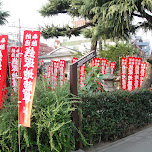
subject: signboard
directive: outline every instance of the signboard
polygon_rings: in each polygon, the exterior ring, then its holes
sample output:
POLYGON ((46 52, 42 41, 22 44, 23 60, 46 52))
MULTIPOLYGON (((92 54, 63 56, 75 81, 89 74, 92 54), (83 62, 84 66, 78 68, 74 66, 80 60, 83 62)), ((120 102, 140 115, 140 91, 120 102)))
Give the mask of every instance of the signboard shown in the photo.
POLYGON ((81 58, 73 64, 77 64, 77 68, 78 68, 84 64, 85 63, 89 61, 95 57, 96 55, 96 51, 93 51, 91 52, 85 56, 81 58))

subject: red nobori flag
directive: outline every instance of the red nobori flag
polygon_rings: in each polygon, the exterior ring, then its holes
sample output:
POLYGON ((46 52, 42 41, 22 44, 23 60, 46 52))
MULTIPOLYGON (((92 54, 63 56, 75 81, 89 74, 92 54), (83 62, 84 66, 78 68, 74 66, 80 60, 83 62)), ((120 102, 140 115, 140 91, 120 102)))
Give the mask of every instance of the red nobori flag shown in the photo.
POLYGON ((78 61, 78 58, 74 57, 72 59, 72 63, 76 63, 74 62, 78 61))
POLYGON ((115 67, 116 63, 114 62, 110 62, 111 74, 114 74, 115 67))
POLYGON ((54 61, 54 87, 58 86, 58 82, 59 68, 59 61, 54 61))
POLYGON ((121 58, 121 88, 124 90, 126 90, 126 75, 127 63, 127 59, 125 58, 121 58))
POLYGON ((129 91, 133 91, 134 89, 134 73, 135 61, 135 57, 128 57, 128 63, 127 78, 126 89, 129 91))
POLYGON ((6 35, 0 35, 0 108, 1 108, 3 101, 4 103, 4 98, 6 94, 6 89, 5 91, 6 87, 6 83, 7 71, 8 55, 7 46, 8 36, 6 35))
POLYGON ((106 74, 107 61, 107 59, 100 59, 101 61, 101 71, 100 69, 101 74, 106 74))
POLYGON ((51 90, 54 90, 53 81, 54 83, 54 62, 55 61, 51 60, 50 70, 51 76, 50 75, 51 81, 51 90))
POLYGON ((100 65, 100 60, 101 59, 97 58, 92 59, 94 60, 94 66, 95 66, 99 67, 100 65))
POLYGON ((79 75, 79 85, 81 89, 84 85, 85 75, 85 68, 86 64, 82 64, 84 65, 80 66, 79 75))
POLYGON ((134 69, 135 67, 134 74, 134 89, 138 89, 140 86, 140 72, 141 66, 142 58, 135 58, 135 65, 134 69))
POLYGON ((51 73, 51 65, 48 66, 48 70, 47 77, 48 85, 50 85, 51 73))
POLYGON ((65 60, 60 60, 59 65, 59 82, 60 86, 64 85, 65 83, 65 60))
POLYGON ((19 121, 20 125, 27 127, 30 127, 30 120, 32 108, 32 103, 34 95, 35 89, 37 72, 38 60, 39 43, 40 39, 40 31, 24 31, 23 44, 22 50, 21 67, 20 75, 21 77, 20 86, 20 90, 19 109, 19 121))
POLYGON ((146 72, 147 63, 145 62, 141 62, 140 76, 140 83, 139 87, 141 87, 143 81, 145 76, 146 72))
POLYGON ((11 86, 12 86, 14 91, 17 92, 18 84, 18 61, 19 53, 18 55, 19 51, 19 48, 17 47, 11 47, 10 50, 10 68, 11 82, 11 86))

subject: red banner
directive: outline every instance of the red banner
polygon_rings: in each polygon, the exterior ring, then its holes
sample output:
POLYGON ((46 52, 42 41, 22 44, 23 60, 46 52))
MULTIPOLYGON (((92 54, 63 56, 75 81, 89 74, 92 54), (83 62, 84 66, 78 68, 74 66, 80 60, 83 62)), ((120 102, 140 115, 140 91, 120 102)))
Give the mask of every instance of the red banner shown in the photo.
POLYGON ((140 88, 141 86, 145 76, 146 72, 147 63, 145 62, 141 62, 141 66, 140 75, 140 88))
POLYGON ((101 59, 101 71, 100 69, 101 74, 106 74, 107 61, 107 59, 101 59))
POLYGON ((81 89, 84 85, 85 75, 85 68, 86 64, 82 64, 84 65, 80 66, 79 75, 79 85, 81 89))
POLYGON ((27 127, 30 127, 30 120, 32 108, 32 104, 35 90, 36 80, 37 73, 38 59, 39 44, 40 38, 40 31, 24 31, 23 43, 22 52, 23 54, 21 60, 21 69, 20 74, 21 78, 20 83, 20 89, 19 108, 19 121, 20 125, 27 127))
POLYGON ((115 67, 116 63, 114 62, 110 62, 111 74, 114 74, 115 67))
POLYGON ((48 85, 50 85, 51 73, 51 65, 48 66, 48 70, 47 77, 48 85))
POLYGON ((60 86, 64 85, 65 83, 65 60, 60 60, 59 65, 59 82, 60 86))
POLYGON ((10 50, 10 69, 11 81, 11 85, 13 89, 13 91, 17 92, 18 86, 18 59, 19 53, 18 55, 19 49, 18 47, 11 47, 10 50))
POLYGON ((2 105, 2 103, 3 103, 5 99, 4 99, 6 95, 6 90, 7 92, 6 88, 6 85, 7 71, 8 55, 7 46, 8 36, 6 35, 1 35, 0 38, 0 109, 2 105))
POLYGON ((135 58, 135 65, 134 69, 135 67, 134 72, 134 89, 136 89, 140 88, 140 76, 141 64, 142 58, 135 58))
POLYGON ((127 78, 126 89, 129 91, 133 91, 134 89, 134 73, 135 61, 135 57, 128 57, 128 63, 127 78))
POLYGON ((121 58, 121 88, 124 90, 126 90, 126 75, 127 63, 127 59, 125 58, 121 58))
POLYGON ((91 63, 91 67, 97 66, 98 68, 100 65, 100 59, 99 58, 95 58, 93 59, 92 59, 91 63))
POLYGON ((54 79, 54 62, 55 61, 51 60, 50 70, 51 76, 50 75, 51 83, 51 90, 54 90, 55 89, 53 85, 54 79))
POLYGON ((58 82, 59 68, 59 61, 54 61, 54 78, 52 79, 54 79, 53 83, 54 87, 57 87, 58 86, 58 82))
POLYGON ((78 58, 74 57, 72 59, 72 63, 76 62, 77 60, 78 62, 78 58))

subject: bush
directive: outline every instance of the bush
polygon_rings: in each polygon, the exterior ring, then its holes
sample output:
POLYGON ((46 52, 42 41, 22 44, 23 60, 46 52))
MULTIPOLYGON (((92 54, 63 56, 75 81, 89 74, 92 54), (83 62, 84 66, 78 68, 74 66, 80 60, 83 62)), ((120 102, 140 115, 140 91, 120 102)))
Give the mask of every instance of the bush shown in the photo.
POLYGON ((98 141, 103 141, 114 140, 126 136, 129 131, 136 128, 140 127, 152 122, 152 92, 148 90, 141 90, 130 92, 124 91, 118 90, 120 91, 110 92, 102 92, 102 93, 90 96, 88 95, 83 95, 82 98, 83 103, 82 104, 83 119, 82 123, 83 129, 82 127, 82 132, 85 136, 88 141, 92 144, 98 141))
MULTIPOLYGON (((69 89, 69 85, 63 86, 65 87, 58 88, 54 91, 49 90, 46 82, 38 80, 37 83, 33 104, 32 114, 31 121, 31 128, 21 127, 20 135, 21 139, 21 151, 26 151, 29 149, 34 152, 38 151, 42 152, 49 151, 53 152, 58 151, 66 152, 75 149, 75 140, 73 134, 75 127, 71 119, 71 114, 75 109, 73 105, 75 101, 71 101, 72 99, 69 89)), ((6 152, 4 151, 17 152, 18 150, 18 112, 17 99, 15 95, 14 95, 10 102, 7 102, 3 105, 6 106, 0 112, 0 151, 6 152)))

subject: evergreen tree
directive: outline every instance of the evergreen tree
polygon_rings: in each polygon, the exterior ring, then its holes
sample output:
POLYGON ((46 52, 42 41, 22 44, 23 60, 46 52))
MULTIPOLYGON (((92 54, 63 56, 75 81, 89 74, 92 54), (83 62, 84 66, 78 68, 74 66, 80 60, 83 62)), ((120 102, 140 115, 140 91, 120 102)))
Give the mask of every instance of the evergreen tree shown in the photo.
MULTIPOLYGON (((89 21, 88 23, 83 26, 77 28, 73 28, 68 26, 61 28, 53 26, 41 27, 42 35, 46 38, 62 36, 69 36, 73 35, 77 36, 83 32, 87 37, 91 38, 92 45, 91 46, 91 50, 96 49, 98 39, 101 42, 102 39, 112 39, 116 38, 120 39, 128 39, 130 35, 135 33, 140 27, 146 30, 152 30, 152 4, 151 0, 48 0, 48 3, 44 6, 43 6, 39 12, 44 16, 50 16, 55 15, 61 13, 65 13, 70 15, 73 17, 81 17, 89 21), (135 18, 140 19, 136 24, 134 21, 135 18), (83 28, 86 31, 82 31, 83 28)), ((145 79, 143 83, 143 87, 149 87, 152 81, 152 64, 151 66, 152 61, 152 57, 151 55, 148 61, 148 66, 145 79)))
POLYGON ((6 19, 9 15, 10 14, 6 11, 3 11, 1 8, 2 4, 0 0, 0 25, 4 25, 5 24, 7 20, 6 19))

